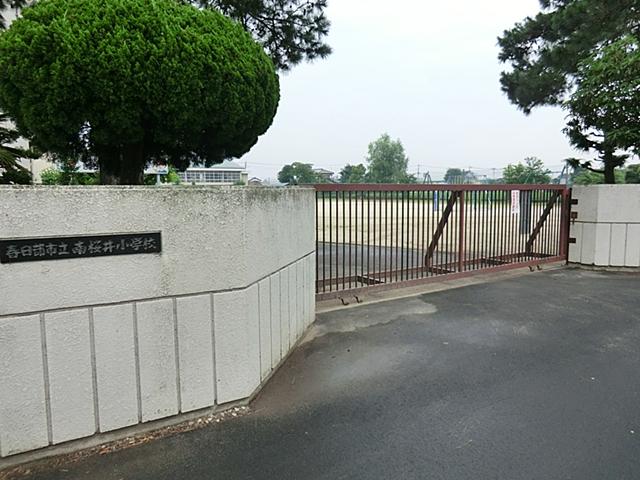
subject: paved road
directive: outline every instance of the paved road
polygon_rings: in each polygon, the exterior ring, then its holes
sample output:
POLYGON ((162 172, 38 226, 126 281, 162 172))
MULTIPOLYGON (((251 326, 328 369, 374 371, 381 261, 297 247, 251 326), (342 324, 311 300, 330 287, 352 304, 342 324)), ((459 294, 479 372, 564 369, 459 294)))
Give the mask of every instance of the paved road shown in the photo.
POLYGON ((40 475, 39 479, 146 479, 150 480, 241 479, 316 480, 375 479, 534 479, 619 480, 640 478, 640 275, 600 273, 558 270, 531 274, 501 282, 473 286, 320 315, 315 339, 298 349, 268 385, 246 417, 106 456, 94 457, 61 471, 40 475))

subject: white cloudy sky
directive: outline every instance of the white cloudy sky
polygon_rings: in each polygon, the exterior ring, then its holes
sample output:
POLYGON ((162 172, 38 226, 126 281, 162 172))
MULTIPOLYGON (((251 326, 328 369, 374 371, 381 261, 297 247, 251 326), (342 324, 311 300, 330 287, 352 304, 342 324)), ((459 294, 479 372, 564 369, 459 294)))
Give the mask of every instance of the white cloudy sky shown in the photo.
POLYGON ((472 167, 480 174, 493 175, 493 171, 527 156, 539 156, 553 171, 562 169, 562 159, 575 155, 562 133, 564 114, 559 108, 541 108, 528 117, 511 105, 500 90, 499 74, 503 67, 497 60, 496 38, 502 31, 528 15, 534 15, 539 9, 538 0, 458 0, 452 1, 390 0, 330 0, 328 13, 332 26, 328 41, 335 51, 328 59, 298 66, 292 72, 281 76, 281 103, 272 127, 240 162, 246 162, 251 176, 274 179, 282 165, 297 161, 338 172, 344 164, 365 162, 367 144, 385 132, 401 140, 410 159, 409 171, 429 171, 434 179, 441 179, 447 167, 472 167))

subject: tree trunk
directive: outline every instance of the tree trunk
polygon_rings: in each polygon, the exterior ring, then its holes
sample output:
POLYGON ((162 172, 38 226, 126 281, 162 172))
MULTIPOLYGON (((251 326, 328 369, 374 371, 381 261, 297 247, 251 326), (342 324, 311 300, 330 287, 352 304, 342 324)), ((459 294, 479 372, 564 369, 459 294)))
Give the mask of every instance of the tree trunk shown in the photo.
POLYGON ((142 185, 144 182, 144 169, 145 165, 144 148, 142 143, 138 144, 128 145, 121 149, 105 149, 99 152, 100 178, 101 185, 142 185))
POLYGON ((604 178, 605 184, 616 184, 615 173, 615 159, 614 152, 612 148, 609 147, 605 149, 603 157, 604 169, 604 178))

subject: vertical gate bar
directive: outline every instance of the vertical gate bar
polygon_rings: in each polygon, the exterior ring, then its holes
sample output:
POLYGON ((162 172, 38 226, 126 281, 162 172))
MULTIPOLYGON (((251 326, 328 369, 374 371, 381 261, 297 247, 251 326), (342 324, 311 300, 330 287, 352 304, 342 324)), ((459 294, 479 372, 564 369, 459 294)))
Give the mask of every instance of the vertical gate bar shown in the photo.
POLYGON ((374 245, 370 246, 373 260, 371 270, 375 275, 376 269, 376 236, 377 230, 376 230, 378 222, 377 221, 377 208, 376 201, 377 197, 375 191, 374 191, 369 193, 373 195, 373 226, 372 228, 373 244, 374 245))
POLYGON ((409 280, 414 277, 410 270, 413 266, 413 253, 414 227, 414 213, 413 192, 411 191, 406 193, 409 198, 409 202, 407 205, 407 210, 408 220, 407 224, 410 225, 409 229, 410 235, 407 235, 408 248, 407 249, 407 279, 409 280))
MULTIPOLYGON (((442 266, 443 264, 448 262, 448 258, 444 256, 449 254, 447 253, 449 241, 448 237, 449 233, 449 222, 447 221, 444 226, 444 234, 442 238, 443 241, 438 243, 438 247, 440 254, 440 259, 439 266, 442 266)), ((449 217, 450 221, 455 213, 452 211, 449 217)), ((445 198, 449 197, 449 192, 446 192, 445 198)), ((438 270, 435 271, 438 272, 438 270)))
POLYGON ((352 253, 353 249, 352 236, 353 225, 352 204, 352 193, 353 192, 349 191, 348 201, 349 215, 348 214, 349 222, 349 243, 348 260, 349 276, 348 274, 349 282, 349 288, 352 288, 352 253))
POLYGON ((518 239, 517 254, 518 254, 517 258, 518 262, 522 262, 526 261, 526 259, 524 255, 524 250, 523 235, 520 230, 520 218, 518 221, 518 226, 517 231, 518 239))
POLYGON ((367 191, 367 251, 366 249, 367 256, 366 269, 367 273, 366 277, 369 278, 370 266, 371 240, 370 242, 371 235, 370 237, 371 229, 371 218, 370 197, 371 191, 367 191))
POLYGON ((553 207, 556 213, 556 223, 554 223, 553 228, 554 235, 552 248, 551 252, 552 256, 556 257, 560 256, 560 238, 562 222, 562 207, 559 207, 558 202, 561 206, 562 204, 563 197, 561 193, 556 202, 556 203, 553 207))
POLYGON ((503 249, 503 232, 504 202, 505 192, 498 192, 499 197, 499 201, 497 202, 498 210, 497 208, 498 216, 498 230, 497 253, 497 257, 502 257, 503 249))
MULTIPOLYGON (((483 241, 483 252, 482 254, 484 258, 489 258, 491 253, 489 247, 490 246, 488 233, 489 227, 492 223, 491 221, 490 210, 490 191, 484 191, 484 212, 483 216, 484 218, 483 241)), ((487 262, 484 263, 489 266, 487 262)))
POLYGON ((477 237, 478 221, 477 198, 477 191, 470 191, 471 203, 469 207, 470 215, 472 215, 471 234, 469 241, 469 246, 467 250, 467 256, 468 260, 467 265, 467 270, 475 270, 477 250, 477 237))
POLYGON ((341 278, 342 289, 346 289, 346 227, 346 208, 345 202, 346 192, 342 190, 342 253, 342 280, 341 278))
POLYGON ((403 281, 404 279, 404 270, 405 266, 404 257, 404 252, 405 220, 405 204, 404 191, 400 192, 401 198, 401 212, 400 219, 401 223, 400 244, 400 280, 403 281))
MULTIPOLYGON (((354 222, 355 226, 354 235, 354 264, 353 273, 354 279, 358 274, 358 257, 359 253, 358 232, 358 191, 354 191, 354 222)), ((359 287, 358 282, 356 278, 354 281, 354 287, 359 287)))
POLYGON ((415 261, 415 197, 415 191, 409 192, 411 211, 411 231, 411 239, 410 248, 408 252, 408 258, 410 263, 409 268, 411 273, 409 278, 415 278, 415 274, 413 273, 413 269, 415 261))
MULTIPOLYGON (((438 216, 436 206, 436 195, 439 195, 440 193, 433 190, 431 192, 431 213, 430 230, 428 238, 432 238, 434 234, 435 230, 435 220, 438 216)), ((428 276, 433 276, 434 274, 432 270, 428 271, 428 276)), ((438 201, 440 200, 438 197, 438 201)))
POLYGON ((394 281, 395 253, 396 240, 397 232, 394 227, 394 223, 395 217, 394 210, 396 203, 394 199, 396 192, 389 192, 387 196, 391 198, 390 209, 390 222, 389 249, 388 253, 389 257, 389 276, 390 282, 394 281))
MULTIPOLYGON (((557 212, 558 214, 557 206, 558 200, 557 198, 552 207, 553 220, 548 227, 549 235, 548 249, 547 253, 551 256, 557 256, 557 251, 556 247, 559 243, 556 236, 558 229, 556 228, 558 223, 557 212)), ((557 197, 561 199, 561 196, 557 197)))
POLYGON ((389 251, 388 240, 389 232, 388 223, 388 192, 381 192, 381 194, 384 193, 385 220, 384 237, 384 266, 385 278, 389 283, 390 279, 387 277, 388 267, 388 256, 389 251))
POLYGON ((421 233, 420 239, 417 250, 416 267, 420 269, 420 277, 425 277, 425 271, 423 267, 423 263, 422 259, 424 255, 425 231, 426 224, 427 218, 427 205, 425 202, 425 197, 428 192, 424 190, 422 190, 419 195, 420 199, 420 211, 419 216, 420 222, 420 226, 419 226, 421 233))
POLYGON ((333 193, 329 192, 329 291, 331 292, 333 289, 333 201, 332 194, 333 193))
MULTIPOLYGON (((550 195, 547 195, 551 192, 547 190, 540 190, 538 195, 539 199, 538 204, 539 207, 544 204, 550 201, 550 195)), ((543 229, 544 233, 543 242, 541 248, 540 254, 546 254, 547 250, 548 236, 548 231, 545 227, 547 226, 543 224, 543 229)), ((542 211, 540 211, 540 216, 542 216, 542 211)))
POLYGON ((464 228, 465 236, 465 254, 463 267, 464 271, 468 271, 471 269, 473 250, 473 241, 475 230, 473 206, 474 194, 473 190, 471 190, 467 193, 465 205, 465 224, 464 228))
POLYGON ((555 228, 557 221, 557 208, 556 210, 557 202, 557 198, 553 206, 552 210, 553 214, 553 223, 550 224, 548 230, 550 234, 549 237, 548 248, 548 252, 552 257, 555 252, 555 245, 557 245, 556 233, 557 229, 555 228))
POLYGON ((326 246, 325 223, 325 215, 326 217, 325 208, 325 193, 323 190, 322 195, 322 236, 323 250, 322 248, 323 253, 322 264, 322 280, 323 292, 326 292, 326 267, 327 255, 326 246))
POLYGON ((418 253, 417 257, 416 262, 417 267, 420 268, 420 276, 423 277, 425 276, 425 271, 422 259, 423 259, 424 255, 425 231, 428 215, 428 210, 427 205, 428 205, 425 201, 425 196, 428 196, 428 192, 423 189, 420 193, 420 199, 421 211, 420 218, 421 236, 421 240, 419 244, 418 253))
POLYGON ((361 252, 360 277, 363 278, 364 276, 365 260, 364 256, 365 252, 365 203, 364 199, 366 190, 361 190, 361 203, 362 201, 361 210, 362 215, 361 222, 361 227, 362 231, 361 236, 361 241, 362 245, 361 252))
POLYGON ((490 192, 492 196, 491 211, 491 228, 489 234, 490 241, 491 245, 491 257, 498 257, 497 250, 498 227, 497 204, 497 191, 490 192))
POLYGON ((459 228, 458 237, 458 272, 462 272, 464 267, 465 247, 465 203, 466 191, 461 191, 458 193, 459 197, 459 217, 458 230, 459 228))
POLYGON ((319 293, 319 285, 318 281, 320 277, 319 272, 319 260, 320 256, 319 254, 320 250, 319 237, 319 228, 320 224, 319 217, 319 193, 316 189, 315 196, 315 207, 316 221, 315 225, 316 229, 316 248, 315 271, 316 277, 315 294, 319 293))
POLYGON ((498 217, 497 192, 493 190, 492 194, 493 200, 491 205, 492 211, 492 227, 490 233, 489 232, 491 244, 492 257, 498 257, 498 248, 497 250, 499 229, 498 217))
MULTIPOLYGON (((507 196, 503 193, 502 198, 500 213, 501 211, 500 218, 500 225, 501 225, 500 229, 501 233, 500 238, 500 257, 504 258, 505 250, 506 230, 505 205, 507 196)), ((512 191, 509 191, 509 197, 512 191)))
MULTIPOLYGON (((550 201, 550 195, 547 195, 551 192, 547 190, 541 190, 538 195, 539 199, 538 204, 539 206, 546 203, 550 201)), ((548 236, 548 229, 544 228, 548 225, 543 225, 543 231, 544 235, 542 244, 540 254, 546 254, 547 250, 548 236)), ((543 212, 540 212, 541 217, 543 212)))
MULTIPOLYGON (((382 209, 381 192, 377 192, 375 198, 378 205, 378 222, 377 220, 378 230, 378 265, 376 271, 379 273, 383 272, 382 267, 382 209)), ((377 279, 383 280, 382 275, 377 279)))
POLYGON ((510 201, 507 209, 508 221, 509 224, 508 233, 507 251, 506 253, 511 260, 512 263, 518 263, 517 255, 514 255, 515 251, 513 243, 515 239, 514 232, 514 225, 517 230, 519 221, 519 216, 513 214, 512 215, 510 201))

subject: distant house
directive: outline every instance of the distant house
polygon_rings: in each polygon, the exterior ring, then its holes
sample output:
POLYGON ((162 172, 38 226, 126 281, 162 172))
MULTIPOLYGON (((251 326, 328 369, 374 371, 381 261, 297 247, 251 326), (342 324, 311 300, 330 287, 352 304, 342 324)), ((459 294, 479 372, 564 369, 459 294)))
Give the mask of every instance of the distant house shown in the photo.
POLYGON ((221 185, 248 184, 248 173, 246 168, 232 161, 226 160, 220 164, 209 167, 190 167, 183 172, 179 172, 181 182, 185 184, 202 185, 221 185))
POLYGON ((324 169, 320 168, 316 168, 312 170, 316 175, 320 177, 325 181, 329 183, 333 183, 334 182, 332 178, 334 176, 334 172, 324 169))
POLYGON ((263 181, 259 178, 255 177, 251 177, 253 178, 249 179, 248 184, 250 186, 263 186, 263 181))

